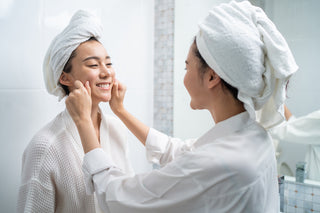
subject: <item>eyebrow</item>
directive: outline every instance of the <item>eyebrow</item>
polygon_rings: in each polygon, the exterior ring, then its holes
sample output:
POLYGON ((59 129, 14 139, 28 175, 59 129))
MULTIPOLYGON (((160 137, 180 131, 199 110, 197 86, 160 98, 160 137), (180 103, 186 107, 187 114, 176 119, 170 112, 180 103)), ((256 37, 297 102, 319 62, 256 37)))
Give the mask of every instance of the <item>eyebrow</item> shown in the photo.
POLYGON ((188 61, 186 59, 185 63, 188 64, 188 61))
MULTIPOLYGON (((100 60, 100 58, 96 56, 91 56, 86 58, 81 62, 84 62, 88 60, 94 59, 95 60, 100 60)), ((105 60, 106 59, 110 59, 111 57, 110 56, 106 56, 105 60)))

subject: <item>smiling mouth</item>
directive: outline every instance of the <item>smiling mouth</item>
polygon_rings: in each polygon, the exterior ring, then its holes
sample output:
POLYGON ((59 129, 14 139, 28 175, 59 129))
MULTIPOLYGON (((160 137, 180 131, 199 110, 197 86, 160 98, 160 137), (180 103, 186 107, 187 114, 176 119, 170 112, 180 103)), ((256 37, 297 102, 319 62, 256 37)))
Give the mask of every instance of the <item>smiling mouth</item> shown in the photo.
POLYGON ((105 90, 110 89, 111 84, 109 83, 103 83, 95 85, 103 89, 107 89, 105 90))

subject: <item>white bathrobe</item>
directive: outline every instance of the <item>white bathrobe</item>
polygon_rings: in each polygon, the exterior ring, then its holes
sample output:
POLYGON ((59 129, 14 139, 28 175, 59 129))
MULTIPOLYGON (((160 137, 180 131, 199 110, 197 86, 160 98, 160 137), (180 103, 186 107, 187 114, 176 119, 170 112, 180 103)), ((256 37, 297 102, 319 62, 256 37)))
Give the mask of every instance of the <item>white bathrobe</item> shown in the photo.
POLYGON ((185 142, 175 138, 171 138, 151 128, 146 141, 147 156, 150 161, 159 163, 162 168, 149 173, 136 175, 132 177, 128 176, 110 161, 110 156, 101 149, 94 149, 85 155, 83 167, 87 191, 91 193, 95 191, 101 208, 106 212, 119 213, 169 213, 213 213, 227 212, 264 213, 279 212, 277 173, 275 155, 271 137, 262 127, 249 117, 248 112, 244 112, 219 123, 196 141, 190 140, 185 142))
MULTIPOLYGON (((81 170, 84 154, 80 138, 76 127, 67 110, 65 110, 58 115, 35 135, 25 150, 22 161, 22 175, 18 201, 17 212, 48 213, 52 212, 67 213, 91 213, 100 212, 96 200, 93 195, 87 195, 85 189, 83 174, 81 170)), ((105 115, 101 115, 102 119, 100 129, 100 139, 102 148, 108 155, 115 165, 120 168, 125 172, 131 174, 132 170, 127 159, 127 142, 126 140, 127 130, 121 122, 113 117, 105 115)))

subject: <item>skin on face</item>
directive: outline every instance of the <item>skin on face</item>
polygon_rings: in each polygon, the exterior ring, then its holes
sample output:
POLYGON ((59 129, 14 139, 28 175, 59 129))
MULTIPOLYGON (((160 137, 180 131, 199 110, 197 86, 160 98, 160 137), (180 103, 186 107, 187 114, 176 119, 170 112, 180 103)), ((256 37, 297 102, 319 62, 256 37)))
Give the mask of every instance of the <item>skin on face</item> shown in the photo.
POLYGON ((193 52, 194 45, 192 45, 189 50, 188 57, 187 55, 187 60, 185 61, 186 65, 186 71, 184 79, 184 84, 191 98, 190 107, 193 109, 206 109, 206 106, 208 101, 207 88, 200 73, 200 63, 198 58, 194 55, 194 50, 193 52))
POLYGON ((69 87, 70 92, 74 90, 74 82, 79 79, 83 84, 88 81, 91 88, 91 96, 93 105, 97 105, 101 102, 108 102, 111 98, 111 90, 114 82, 115 74, 111 61, 110 57, 106 51, 102 44, 94 40, 90 40, 79 45, 76 51, 76 56, 71 60, 72 68, 71 73, 63 73, 59 81, 63 84, 69 87), (62 79, 67 80, 62 82, 61 79, 62 79))

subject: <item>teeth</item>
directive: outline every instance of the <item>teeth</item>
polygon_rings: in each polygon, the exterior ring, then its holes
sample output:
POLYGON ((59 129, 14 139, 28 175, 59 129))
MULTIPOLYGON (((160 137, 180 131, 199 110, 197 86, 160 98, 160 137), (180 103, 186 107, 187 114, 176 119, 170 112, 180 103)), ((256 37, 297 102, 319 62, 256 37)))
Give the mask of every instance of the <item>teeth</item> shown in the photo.
POLYGON ((103 88, 109 88, 110 86, 110 84, 99 84, 96 86, 103 88))

